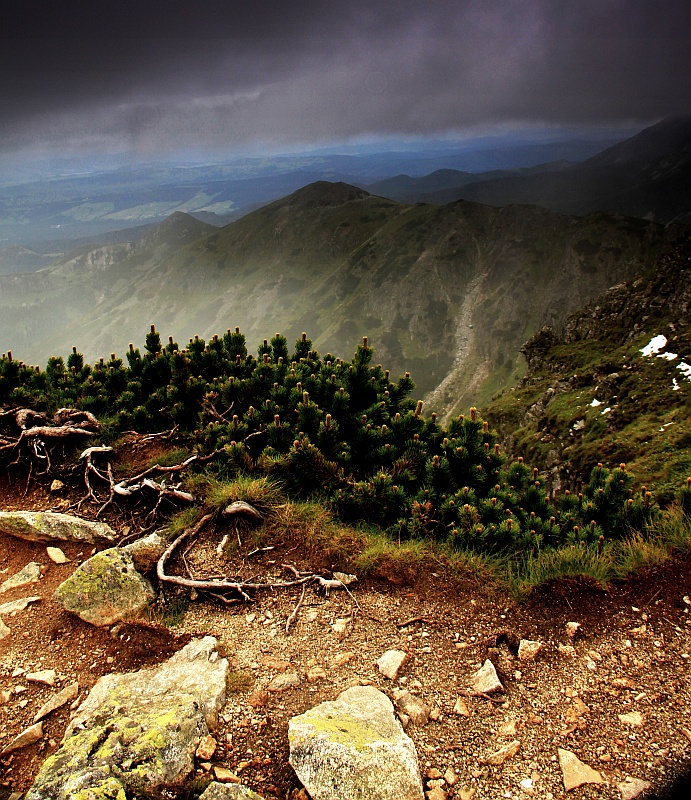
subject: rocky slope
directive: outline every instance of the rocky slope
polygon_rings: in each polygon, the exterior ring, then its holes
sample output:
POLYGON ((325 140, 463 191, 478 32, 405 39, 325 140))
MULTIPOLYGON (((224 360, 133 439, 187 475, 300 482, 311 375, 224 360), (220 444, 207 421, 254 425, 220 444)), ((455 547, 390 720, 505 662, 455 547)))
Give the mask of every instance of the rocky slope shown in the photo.
POLYGON ((505 391, 485 409, 486 417, 499 429, 509 450, 552 474, 553 487, 577 487, 597 461, 626 462, 640 481, 657 492, 662 500, 669 500, 691 471, 691 426, 689 422, 691 405, 691 242, 687 235, 670 247, 653 269, 634 280, 614 287, 568 318, 562 335, 547 327, 540 330, 523 347, 530 374, 514 389, 505 391))
MULTIPOLYGON (((332 721, 321 726, 341 743, 356 732, 348 720, 340 725, 333 702, 349 687, 369 685, 389 696, 411 739, 429 800, 493 800, 505 796, 553 800, 585 780, 577 795, 588 800, 648 800, 664 796, 671 780, 682 775, 691 750, 691 716, 688 685, 690 576, 687 559, 670 560, 654 572, 606 592, 578 580, 545 588, 526 605, 488 594, 470 573, 462 582, 430 564, 370 576, 344 591, 324 595, 309 589, 298 609, 298 588, 257 594, 252 605, 222 605, 210 598, 167 593, 169 607, 160 606, 153 618, 176 626, 136 622, 95 626, 66 611, 56 600, 55 589, 91 556, 84 542, 61 542, 64 561, 48 555, 45 542, 27 542, 0 534, 1 599, 7 627, 0 639, 0 795, 18 798, 33 785, 29 798, 59 797, 64 781, 81 770, 116 794, 120 777, 127 783, 127 797, 139 797, 137 781, 169 783, 159 796, 193 800, 212 779, 231 785, 240 781, 266 798, 306 800, 289 757, 307 784, 308 778, 290 752, 298 715, 315 716, 315 706, 327 702, 332 721), (29 561, 40 567, 29 584, 10 581, 29 561), (183 726, 170 719, 170 703, 187 706, 183 726), (22 611, 5 611, 6 605, 30 595, 35 601, 22 611), (225 674, 222 681, 201 680, 209 670, 225 674), (210 634, 216 639, 194 642, 168 661, 186 643, 210 634), (207 731, 200 708, 214 712, 207 731), (198 656, 205 641, 210 663, 198 656), (177 671, 186 662, 195 674, 177 671), (128 675, 161 664, 155 671, 128 675), (152 703, 165 698, 163 710, 152 703)), ((246 532, 239 550, 219 555, 216 548, 225 528, 220 520, 186 554, 193 572, 250 570, 260 580, 277 575, 285 559, 299 569, 347 568, 347 553, 330 566, 308 540, 283 536, 272 540, 275 550, 248 557, 254 543, 246 532)), ((42 486, 24 498, 2 479, 3 506, 67 504, 76 498, 65 492, 59 501, 42 486)), ((107 518, 122 535, 124 518, 111 508, 107 518)), ((311 796, 343 800, 337 792, 311 796)), ((361 736, 354 749, 364 750, 361 736)))

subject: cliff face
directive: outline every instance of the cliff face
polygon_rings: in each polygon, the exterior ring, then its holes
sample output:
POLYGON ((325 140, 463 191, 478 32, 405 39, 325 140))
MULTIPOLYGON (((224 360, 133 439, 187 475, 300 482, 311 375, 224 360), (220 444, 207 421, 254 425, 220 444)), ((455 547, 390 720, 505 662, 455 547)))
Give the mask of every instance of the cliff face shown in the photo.
POLYGON ((656 488, 664 501, 691 470, 691 427, 688 421, 691 408, 691 386, 688 366, 691 362, 691 240, 687 235, 670 246, 651 270, 630 282, 615 286, 568 318, 561 336, 547 326, 540 330, 521 348, 530 368, 527 377, 514 389, 505 391, 487 407, 485 414, 499 430, 506 448, 514 455, 524 455, 549 475, 553 489, 577 488, 597 461, 627 462, 642 481, 656 488))

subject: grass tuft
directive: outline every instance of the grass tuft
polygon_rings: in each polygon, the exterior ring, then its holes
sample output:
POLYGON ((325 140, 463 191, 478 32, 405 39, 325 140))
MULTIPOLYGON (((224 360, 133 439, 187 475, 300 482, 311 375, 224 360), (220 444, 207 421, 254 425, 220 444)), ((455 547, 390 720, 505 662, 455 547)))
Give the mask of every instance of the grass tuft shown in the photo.
POLYGON ((614 545, 607 545, 600 552, 596 544, 565 546, 555 549, 543 551, 537 554, 528 554, 516 560, 507 562, 506 571, 506 579, 512 595, 517 599, 526 599, 534 589, 547 582, 565 578, 588 577, 604 589, 614 576, 612 561, 614 545))
POLYGON ((172 450, 159 453, 151 458, 149 462, 149 466, 159 466, 166 467, 175 466, 182 463, 188 458, 190 457, 190 452, 185 449, 174 449, 172 450))

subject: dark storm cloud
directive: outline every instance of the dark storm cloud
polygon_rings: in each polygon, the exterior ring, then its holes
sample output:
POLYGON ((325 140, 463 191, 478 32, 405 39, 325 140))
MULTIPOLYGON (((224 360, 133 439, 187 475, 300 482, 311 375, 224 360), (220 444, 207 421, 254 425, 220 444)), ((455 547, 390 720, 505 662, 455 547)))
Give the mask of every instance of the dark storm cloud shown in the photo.
POLYGON ((420 134, 499 124, 603 124, 653 119, 691 110, 689 39, 691 31, 691 4, 686 0, 581 0, 571 3, 560 0, 440 0, 428 2, 386 0, 201 2, 36 3, 25 0, 4 13, 0 35, 0 147, 11 149, 31 142, 104 148, 123 147, 148 153, 163 148, 244 146, 258 141, 265 145, 334 140, 361 135, 420 134))

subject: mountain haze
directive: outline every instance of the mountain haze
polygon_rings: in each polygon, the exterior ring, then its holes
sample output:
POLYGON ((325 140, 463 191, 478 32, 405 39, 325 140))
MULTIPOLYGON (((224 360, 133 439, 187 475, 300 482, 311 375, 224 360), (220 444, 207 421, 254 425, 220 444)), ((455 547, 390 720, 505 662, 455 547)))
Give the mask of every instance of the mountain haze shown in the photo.
POLYGON ((350 355, 362 335, 369 335, 380 361, 397 374, 410 369, 419 395, 428 394, 430 409, 447 412, 483 402, 523 373, 520 345, 547 321, 559 328, 567 314, 610 286, 648 268, 673 233, 654 223, 604 213, 578 218, 535 207, 496 208, 462 201, 443 206, 403 205, 343 183, 317 182, 217 230, 184 214, 176 214, 137 243, 117 243, 93 250, 32 275, 0 276, 0 342, 25 361, 44 363, 51 353, 66 354, 75 344, 90 360, 114 352, 122 354, 130 341, 140 343, 150 323, 184 344, 186 337, 211 335, 239 325, 252 349, 278 331, 294 340, 305 330, 321 352, 350 355))

